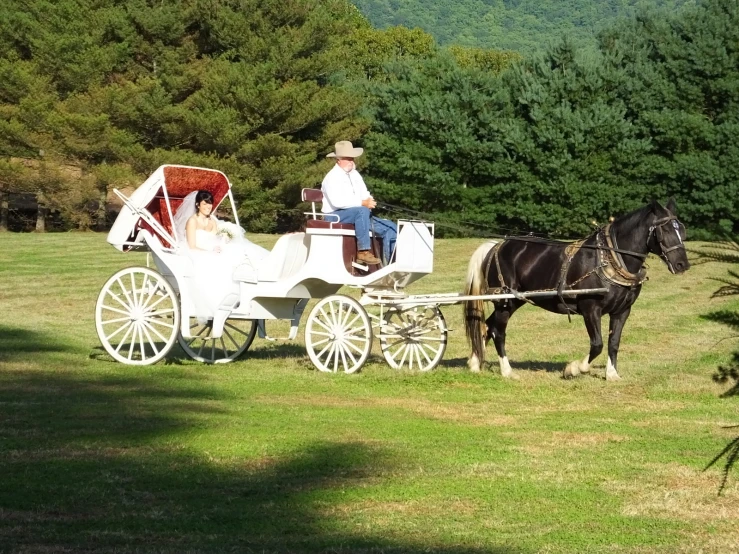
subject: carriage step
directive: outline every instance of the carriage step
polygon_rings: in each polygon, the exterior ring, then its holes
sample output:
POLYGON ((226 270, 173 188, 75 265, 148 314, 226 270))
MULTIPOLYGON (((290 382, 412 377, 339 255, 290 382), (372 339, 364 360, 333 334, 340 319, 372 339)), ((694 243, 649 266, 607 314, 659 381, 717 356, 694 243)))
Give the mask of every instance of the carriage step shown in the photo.
POLYGON ((352 266, 355 268, 365 272, 369 271, 369 266, 355 261, 352 261, 352 266))
POLYGON ((225 324, 226 321, 234 310, 240 305, 240 299, 239 294, 231 293, 222 300, 214 315, 212 325, 210 336, 209 338, 216 339, 222 337, 225 324))

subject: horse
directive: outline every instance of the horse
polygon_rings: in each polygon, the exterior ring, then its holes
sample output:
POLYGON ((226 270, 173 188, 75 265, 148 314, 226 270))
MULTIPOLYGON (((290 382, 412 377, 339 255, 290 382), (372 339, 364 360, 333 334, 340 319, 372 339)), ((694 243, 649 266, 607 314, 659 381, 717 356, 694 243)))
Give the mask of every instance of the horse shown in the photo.
POLYGON ((582 314, 590 339, 590 349, 586 358, 567 363, 562 376, 568 378, 589 372, 593 360, 602 352, 601 319, 604 314, 609 314, 608 357, 605 376, 608 381, 620 379, 617 369, 617 357, 623 327, 646 279, 645 260, 649 252, 657 255, 665 262, 671 274, 681 274, 690 268, 684 244, 686 227, 677 219, 675 199, 670 199, 665 207, 655 201, 618 218, 579 241, 571 243, 529 236, 510 237, 500 242, 489 242, 476 249, 469 263, 464 296, 510 293, 515 297, 494 301, 494 312, 485 320, 484 299, 471 299, 464 302, 465 331, 472 350, 467 364, 472 371, 479 371, 485 359, 485 348, 490 338, 494 341, 502 376, 515 379, 505 348, 506 330, 510 318, 519 307, 528 303, 558 314, 582 314), (550 291, 551 295, 526 297, 520 294, 529 291, 550 291), (566 290, 578 290, 591 289, 588 293, 562 294, 566 290), (608 289, 604 292, 593 292, 593 289, 608 289))

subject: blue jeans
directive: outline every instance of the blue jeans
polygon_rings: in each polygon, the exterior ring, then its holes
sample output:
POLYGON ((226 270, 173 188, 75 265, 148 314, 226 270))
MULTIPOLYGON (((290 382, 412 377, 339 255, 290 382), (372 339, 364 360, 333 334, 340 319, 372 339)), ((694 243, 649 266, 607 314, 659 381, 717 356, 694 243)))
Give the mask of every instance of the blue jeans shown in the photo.
POLYGON ((331 214, 338 215, 340 223, 353 224, 355 227, 355 231, 358 250, 371 250, 370 229, 375 236, 382 239, 383 247, 383 258, 385 263, 389 263, 394 249, 397 235, 397 226, 391 221, 372 216, 370 209, 362 206, 336 210, 331 214))

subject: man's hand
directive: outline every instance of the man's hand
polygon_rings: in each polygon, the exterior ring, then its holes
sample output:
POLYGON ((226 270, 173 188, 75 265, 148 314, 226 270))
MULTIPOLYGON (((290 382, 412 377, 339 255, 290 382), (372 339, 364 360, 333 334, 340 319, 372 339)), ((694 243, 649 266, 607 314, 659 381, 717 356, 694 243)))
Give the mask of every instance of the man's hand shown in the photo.
POLYGON ((362 206, 372 209, 376 207, 376 202, 371 196, 366 199, 362 201, 362 206))

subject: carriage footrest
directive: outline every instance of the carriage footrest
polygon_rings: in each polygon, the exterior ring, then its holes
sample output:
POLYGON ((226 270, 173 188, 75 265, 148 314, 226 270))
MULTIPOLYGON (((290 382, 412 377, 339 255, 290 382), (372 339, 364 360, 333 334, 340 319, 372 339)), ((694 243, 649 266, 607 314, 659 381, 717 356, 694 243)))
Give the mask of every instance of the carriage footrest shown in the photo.
POLYGON ((240 304, 240 298, 238 294, 232 293, 224 298, 221 302, 213 317, 213 323, 211 331, 210 338, 218 338, 222 337, 225 323, 231 314, 240 304))

